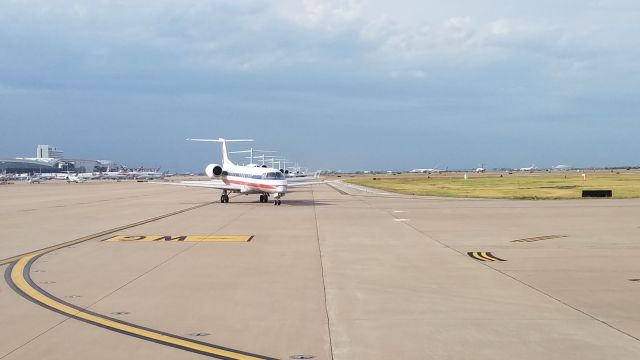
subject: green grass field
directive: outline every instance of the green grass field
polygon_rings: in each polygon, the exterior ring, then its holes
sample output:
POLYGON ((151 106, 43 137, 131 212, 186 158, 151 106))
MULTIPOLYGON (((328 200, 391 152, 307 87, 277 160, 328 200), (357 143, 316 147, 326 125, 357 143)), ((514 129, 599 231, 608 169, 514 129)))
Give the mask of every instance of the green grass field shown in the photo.
POLYGON ((403 194, 431 196, 509 199, 574 199, 581 198, 582 189, 608 189, 613 190, 613 198, 640 198, 640 172, 636 171, 608 172, 601 171, 599 172, 584 172, 587 180, 583 180, 582 172, 571 172, 520 174, 495 173, 479 174, 468 174, 468 179, 464 180, 464 173, 435 174, 431 175, 390 175, 359 177, 348 178, 343 180, 351 183, 403 194))

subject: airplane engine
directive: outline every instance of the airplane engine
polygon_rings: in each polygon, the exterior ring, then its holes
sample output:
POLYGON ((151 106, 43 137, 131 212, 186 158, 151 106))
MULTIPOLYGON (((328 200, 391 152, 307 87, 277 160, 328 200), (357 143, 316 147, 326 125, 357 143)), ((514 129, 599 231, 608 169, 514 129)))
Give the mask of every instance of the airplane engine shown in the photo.
POLYGON ((210 178, 217 177, 221 175, 223 171, 222 166, 221 166, 217 164, 210 164, 206 167, 205 171, 206 175, 210 178))

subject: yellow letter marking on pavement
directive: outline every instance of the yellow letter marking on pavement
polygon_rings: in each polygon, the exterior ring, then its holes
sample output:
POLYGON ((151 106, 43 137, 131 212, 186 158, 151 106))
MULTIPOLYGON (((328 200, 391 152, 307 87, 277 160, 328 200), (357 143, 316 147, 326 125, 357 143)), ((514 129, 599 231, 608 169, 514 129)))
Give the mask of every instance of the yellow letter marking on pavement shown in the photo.
POLYGON ((117 235, 106 240, 108 242, 248 242, 254 237, 250 235, 117 235))

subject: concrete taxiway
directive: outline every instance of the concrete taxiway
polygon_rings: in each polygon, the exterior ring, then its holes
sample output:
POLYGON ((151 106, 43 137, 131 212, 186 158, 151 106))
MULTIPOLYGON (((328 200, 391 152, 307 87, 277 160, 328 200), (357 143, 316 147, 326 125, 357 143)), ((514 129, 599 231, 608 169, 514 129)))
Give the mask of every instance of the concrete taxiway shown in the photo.
POLYGON ((257 196, 237 196, 225 205, 215 201, 220 195, 209 190, 126 182, 92 182, 72 184, 50 182, 42 184, 15 184, 0 187, 0 258, 5 279, 0 286, 0 359, 195 359, 208 357, 231 359, 640 359, 640 242, 640 200, 521 201, 415 198, 340 184, 318 185, 288 194, 281 206, 257 203, 257 196))

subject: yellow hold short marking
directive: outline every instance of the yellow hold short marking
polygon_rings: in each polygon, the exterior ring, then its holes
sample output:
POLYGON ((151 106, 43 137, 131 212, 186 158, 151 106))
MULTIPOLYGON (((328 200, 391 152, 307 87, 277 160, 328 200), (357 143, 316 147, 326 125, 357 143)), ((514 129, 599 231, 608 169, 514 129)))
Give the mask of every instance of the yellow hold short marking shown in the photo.
POLYGON ((476 260, 483 261, 507 261, 505 260, 497 257, 490 252, 467 252, 467 255, 472 258, 476 260))
POLYGON ((482 257, 481 257, 479 252, 469 252, 466 254, 476 260, 483 261, 488 261, 488 260, 482 257))
POLYGON ((249 241, 254 237, 251 235, 117 235, 106 240, 108 242, 247 242, 249 241))
POLYGON ((568 235, 550 235, 546 236, 542 236, 527 238, 514 240, 511 242, 532 242, 546 240, 561 238, 568 237, 568 235))

